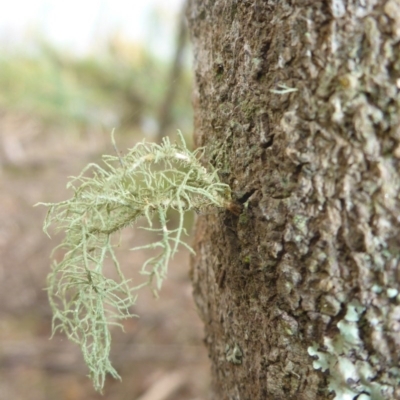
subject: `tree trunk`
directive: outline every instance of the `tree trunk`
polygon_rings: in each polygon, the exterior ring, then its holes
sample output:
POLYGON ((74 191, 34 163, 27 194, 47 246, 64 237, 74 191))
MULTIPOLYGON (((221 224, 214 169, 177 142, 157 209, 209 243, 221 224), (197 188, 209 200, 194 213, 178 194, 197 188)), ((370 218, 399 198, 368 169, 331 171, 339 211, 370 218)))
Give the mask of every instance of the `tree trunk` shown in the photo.
POLYGON ((206 146, 205 158, 218 168, 224 181, 230 184, 237 201, 244 205, 239 217, 227 211, 198 217, 192 273, 195 299, 205 326, 205 340, 212 363, 213 399, 251 400, 260 399, 400 399, 400 284, 400 113, 400 0, 192 0, 188 12, 195 57, 195 135, 198 146, 206 146))

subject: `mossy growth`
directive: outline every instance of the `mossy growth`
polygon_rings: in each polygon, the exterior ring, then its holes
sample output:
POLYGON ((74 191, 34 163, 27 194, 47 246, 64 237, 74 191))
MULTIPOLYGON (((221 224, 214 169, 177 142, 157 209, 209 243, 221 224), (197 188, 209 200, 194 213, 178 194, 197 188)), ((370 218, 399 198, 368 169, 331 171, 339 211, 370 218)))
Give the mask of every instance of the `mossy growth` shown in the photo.
POLYGON ((181 238, 186 232, 184 226, 184 215, 187 210, 205 211, 214 207, 229 207, 231 194, 229 186, 220 182, 217 172, 211 165, 206 169, 199 161, 203 148, 192 152, 187 149, 183 136, 178 132, 179 142, 172 145, 167 137, 159 144, 140 142, 124 156, 103 156, 104 166, 89 164, 78 177, 73 178, 67 185, 74 193, 71 199, 55 204, 45 204, 49 209, 44 225, 44 230, 48 235, 48 227, 54 223, 58 231, 66 232, 64 240, 56 249, 63 248, 64 254, 62 261, 54 261, 47 283, 48 296, 53 313, 53 334, 57 331, 63 331, 69 339, 80 346, 96 390, 102 391, 107 373, 118 379, 120 377, 109 361, 111 341, 110 325, 120 325, 118 321, 132 316, 131 307, 135 302, 137 288, 152 284, 155 291, 159 290, 166 275, 169 261, 181 244, 193 251, 181 238), (111 238, 123 229, 137 223, 142 228, 159 234, 159 241, 135 249, 154 249, 155 254, 144 263, 141 272, 149 278, 145 284, 135 286, 124 276, 115 253, 116 241, 111 238), (178 227, 173 230, 168 228, 167 213, 169 209, 177 210, 179 217, 178 227), (104 274, 105 261, 113 263, 118 277, 115 281, 104 274), (157 228, 153 223, 154 219, 158 219, 157 228))

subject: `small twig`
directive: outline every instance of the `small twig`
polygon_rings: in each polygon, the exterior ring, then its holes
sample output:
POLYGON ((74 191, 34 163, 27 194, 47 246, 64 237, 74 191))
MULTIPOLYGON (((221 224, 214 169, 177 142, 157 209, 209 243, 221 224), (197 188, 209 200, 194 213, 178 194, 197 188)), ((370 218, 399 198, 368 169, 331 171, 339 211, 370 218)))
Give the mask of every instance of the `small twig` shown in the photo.
POLYGON ((115 128, 114 127, 111 133, 111 140, 116 153, 119 159, 120 164, 122 168, 125 168, 123 161, 123 160, 117 147, 114 134, 115 130, 115 128))

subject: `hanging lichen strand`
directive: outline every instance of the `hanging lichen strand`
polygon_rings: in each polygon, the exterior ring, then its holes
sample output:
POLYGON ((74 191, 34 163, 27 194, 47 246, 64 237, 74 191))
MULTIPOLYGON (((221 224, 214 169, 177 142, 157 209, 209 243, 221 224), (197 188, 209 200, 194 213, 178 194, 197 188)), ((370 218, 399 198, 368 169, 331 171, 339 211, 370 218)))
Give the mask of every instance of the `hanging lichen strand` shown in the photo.
POLYGON ((56 225, 57 231, 65 231, 65 240, 57 247, 64 250, 64 258, 59 263, 55 260, 48 278, 48 295, 53 314, 53 334, 58 330, 65 332, 69 339, 80 346, 96 390, 102 390, 107 372, 117 379, 120 377, 109 361, 111 339, 109 325, 120 325, 118 321, 132 316, 130 308, 135 302, 135 291, 140 287, 155 282, 155 290, 159 290, 166 275, 169 260, 176 253, 179 243, 193 251, 181 238, 186 231, 183 226, 184 213, 188 210, 203 211, 213 207, 230 207, 230 187, 220 182, 216 171, 210 166, 208 171, 200 163, 198 157, 202 149, 190 153, 182 136, 179 132, 179 143, 173 144, 165 137, 161 145, 143 142, 139 143, 124 156, 103 156, 104 167, 90 163, 78 177, 72 179, 66 187, 73 189, 75 195, 69 200, 54 204, 45 204, 49 209, 44 225, 44 232, 52 224, 56 225), (114 251, 115 245, 111 239, 112 235, 137 222, 142 228, 159 233, 160 239, 154 243, 132 249, 153 249, 156 254, 145 262, 141 272, 149 277, 146 283, 135 287, 123 274, 114 251), (175 209, 180 216, 177 229, 168 229, 166 216, 169 209, 175 209), (115 280, 103 275, 104 264, 107 259, 112 261, 119 278, 115 280), (154 228, 152 223, 154 216, 159 220, 159 227, 154 228), (92 177, 86 176, 90 169, 92 177))

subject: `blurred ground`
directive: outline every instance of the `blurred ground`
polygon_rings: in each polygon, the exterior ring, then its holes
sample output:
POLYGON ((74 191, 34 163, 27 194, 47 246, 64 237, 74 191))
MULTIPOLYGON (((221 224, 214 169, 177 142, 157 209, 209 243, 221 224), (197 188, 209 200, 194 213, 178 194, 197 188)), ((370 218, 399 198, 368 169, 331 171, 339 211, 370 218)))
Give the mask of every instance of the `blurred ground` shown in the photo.
MULTIPOLYGON (((110 124, 117 127, 116 138, 121 151, 142 139, 146 123, 158 113, 149 106, 152 100, 159 104, 162 96, 162 82, 154 82, 154 87, 140 88, 140 77, 136 76, 128 91, 120 79, 115 85, 117 71, 107 62, 101 66, 93 58, 89 72, 83 68, 86 75, 75 73, 83 64, 51 54, 44 63, 30 60, 30 68, 22 57, 0 58, 0 196, 0 400, 87 400, 96 399, 125 400, 199 400, 207 398, 209 379, 207 355, 202 342, 203 330, 192 299, 189 275, 189 256, 183 248, 170 265, 170 273, 157 301, 149 290, 143 289, 133 312, 141 317, 124 322, 125 334, 117 329, 113 331, 112 362, 122 377, 122 382, 108 379, 103 397, 94 392, 79 350, 60 333, 50 341, 51 315, 44 289, 49 268, 49 256, 52 249, 60 240, 60 235, 48 240, 41 230, 46 207, 32 207, 36 202, 56 202, 70 196, 65 187, 69 175, 77 175, 88 162, 100 162, 100 154, 114 152, 110 142, 110 124), (27 82, 24 67, 31 75, 27 82), (40 71, 41 82, 34 70, 40 71), (160 91, 159 99, 155 94, 160 91)), ((132 279, 140 279, 137 273, 144 259, 143 255, 126 250, 151 240, 149 232, 130 231, 124 233, 120 261, 132 279)), ((190 104, 185 96, 191 97, 188 91, 178 102, 177 115, 182 114, 183 120, 174 120, 174 128, 185 128, 190 111, 179 111, 179 104, 190 104)), ((119 78, 128 79, 133 69, 124 61, 119 61, 119 78)))

